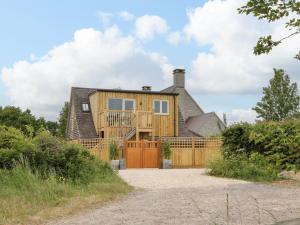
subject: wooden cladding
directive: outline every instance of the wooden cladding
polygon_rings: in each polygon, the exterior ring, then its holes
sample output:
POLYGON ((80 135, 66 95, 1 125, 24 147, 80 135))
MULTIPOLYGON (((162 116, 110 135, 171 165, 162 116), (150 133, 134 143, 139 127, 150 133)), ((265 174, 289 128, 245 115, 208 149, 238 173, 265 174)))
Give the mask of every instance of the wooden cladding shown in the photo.
POLYGON ((124 124, 124 119, 129 118, 133 120, 135 119, 130 117, 134 115, 129 113, 125 118, 121 112, 128 112, 125 110, 119 111, 119 113, 115 113, 111 120, 114 120, 112 126, 108 126, 104 123, 107 119, 107 115, 103 115, 108 111, 108 103, 109 99, 113 98, 118 99, 130 99, 134 100, 135 104, 135 109, 131 111, 135 112, 136 122, 140 126, 140 131, 151 132, 153 136, 178 136, 178 100, 176 95, 172 95, 144 93, 135 93, 102 91, 98 91, 91 95, 90 98, 91 110, 96 131, 100 134, 101 130, 105 133, 104 138, 119 137, 123 136, 116 136, 121 132, 117 129, 113 130, 112 127, 116 128, 120 125, 126 125, 126 121, 124 124), (152 115, 154 111, 154 100, 163 100, 168 102, 168 114, 165 115, 157 114, 152 115))

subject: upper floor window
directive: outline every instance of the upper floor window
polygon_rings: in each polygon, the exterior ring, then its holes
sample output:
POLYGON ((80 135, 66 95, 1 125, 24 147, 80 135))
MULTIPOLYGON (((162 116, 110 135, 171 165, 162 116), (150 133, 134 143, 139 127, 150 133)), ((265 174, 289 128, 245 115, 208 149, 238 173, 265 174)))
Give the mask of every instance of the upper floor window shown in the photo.
POLYGON ((168 115, 169 113, 169 101, 167 100, 154 100, 154 113, 157 114, 168 115))
POLYGON ((83 102, 82 107, 83 112, 89 112, 90 111, 89 108, 89 104, 85 103, 84 104, 83 102))
POLYGON ((108 109, 111 110, 134 110, 135 108, 135 100, 133 99, 124 99, 114 98, 110 98, 108 102, 108 109))

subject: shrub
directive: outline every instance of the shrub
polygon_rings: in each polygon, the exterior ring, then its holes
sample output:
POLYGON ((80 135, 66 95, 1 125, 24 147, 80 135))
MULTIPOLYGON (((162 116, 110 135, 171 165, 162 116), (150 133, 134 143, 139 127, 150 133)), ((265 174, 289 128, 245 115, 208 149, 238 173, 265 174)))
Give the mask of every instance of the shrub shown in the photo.
POLYGON ((32 170, 40 174, 44 179, 48 179, 51 174, 56 174, 57 178, 62 178, 69 181, 77 183, 84 183, 86 184, 91 182, 95 179, 100 179, 114 172, 113 171, 108 164, 97 159, 91 155, 89 151, 80 145, 70 144, 66 143, 61 139, 51 135, 48 131, 40 131, 34 139, 26 139, 22 133, 16 129, 0 126, 1 133, 0 134, 0 168, 13 169, 15 165, 24 160, 32 170))
POLYGON ((299 149, 300 143, 300 120, 287 120, 289 121, 277 122, 259 122, 253 125, 251 125, 246 123, 236 124, 228 128, 223 134, 223 153, 225 158, 229 158, 233 156, 242 155, 250 156, 253 153, 257 152, 265 156, 266 160, 281 169, 300 169, 300 153, 299 149))
POLYGON ((265 157, 258 153, 252 153, 250 157, 239 155, 241 156, 222 159, 218 159, 212 162, 209 166, 211 169, 209 173, 211 175, 219 176, 223 177, 236 178, 245 180, 258 181, 264 182, 265 181, 272 181, 278 178, 278 170, 264 158, 265 157))
POLYGON ((58 171, 62 177, 63 177, 74 182, 89 183, 96 179, 104 177, 113 173, 113 171, 109 165, 105 162, 98 160, 90 154, 90 152, 83 147, 79 145, 72 144, 68 144, 65 148, 61 153, 59 158, 61 167, 60 166, 61 171, 58 171))
POLYGON ((171 157, 172 152, 170 144, 168 141, 166 141, 162 143, 162 150, 163 156, 164 158, 169 160, 171 157))
POLYGON ((24 137, 23 133, 15 128, 3 126, 0 126, 0 169, 3 168, 12 168, 14 165, 22 156, 27 158, 30 160, 32 160, 35 154, 34 145, 24 137))
POLYGON ((109 145, 109 159, 112 160, 117 160, 119 155, 118 148, 118 146, 115 140, 112 140, 109 145))

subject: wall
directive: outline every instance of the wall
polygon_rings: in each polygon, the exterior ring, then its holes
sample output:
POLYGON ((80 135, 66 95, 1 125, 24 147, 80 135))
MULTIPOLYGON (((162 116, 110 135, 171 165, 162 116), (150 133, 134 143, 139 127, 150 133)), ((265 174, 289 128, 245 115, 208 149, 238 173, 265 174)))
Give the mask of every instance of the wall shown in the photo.
POLYGON ((178 136, 178 97, 173 95, 158 94, 140 93, 131 93, 109 92, 100 91, 90 96, 90 102, 92 110, 93 118, 97 132, 98 124, 97 125, 98 112, 108 109, 108 98, 118 98, 135 99, 135 104, 136 110, 141 111, 153 111, 153 99, 165 100, 169 101, 169 115, 154 115, 154 136, 178 136), (175 119, 175 124, 173 123, 175 119))

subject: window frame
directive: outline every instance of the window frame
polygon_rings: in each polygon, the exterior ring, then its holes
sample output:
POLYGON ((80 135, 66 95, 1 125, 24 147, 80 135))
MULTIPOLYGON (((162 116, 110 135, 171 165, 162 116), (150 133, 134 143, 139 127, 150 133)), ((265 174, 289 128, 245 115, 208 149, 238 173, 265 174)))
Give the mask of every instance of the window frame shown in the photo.
POLYGON ((155 115, 169 115, 170 112, 169 107, 169 100, 159 99, 154 99, 153 102, 153 111, 155 115), (165 102, 167 103, 167 113, 163 113, 162 110, 162 103, 165 102), (157 102, 158 100, 160 107, 159 113, 155 112, 155 102, 157 102))
POLYGON ((128 101, 132 101, 133 103, 133 109, 132 111, 135 111, 136 109, 136 101, 135 99, 125 98, 118 98, 110 97, 109 99, 108 97, 107 105, 107 109, 110 110, 112 109, 109 109, 109 101, 112 99, 118 99, 122 100, 122 109, 120 110, 113 110, 116 111, 130 111, 132 110, 125 110, 125 102, 128 101))

